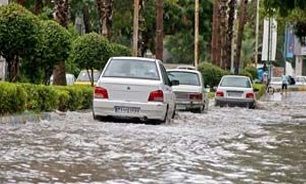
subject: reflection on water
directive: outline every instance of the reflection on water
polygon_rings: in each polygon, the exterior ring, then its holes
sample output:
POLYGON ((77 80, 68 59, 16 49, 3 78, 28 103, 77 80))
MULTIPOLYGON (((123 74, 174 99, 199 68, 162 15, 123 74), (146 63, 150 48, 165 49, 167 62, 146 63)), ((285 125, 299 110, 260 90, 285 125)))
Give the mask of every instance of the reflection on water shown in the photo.
POLYGON ((306 108, 299 107, 299 112, 292 106, 271 103, 264 104, 261 109, 253 110, 238 108, 211 108, 207 114, 179 113, 173 124, 157 126, 138 124, 110 123, 103 123, 92 120, 91 113, 69 113, 65 116, 58 116, 54 114, 51 121, 43 121, 39 123, 28 123, 24 125, 0 125, 0 183, 132 183, 286 183, 306 183, 306 159, 306 108))

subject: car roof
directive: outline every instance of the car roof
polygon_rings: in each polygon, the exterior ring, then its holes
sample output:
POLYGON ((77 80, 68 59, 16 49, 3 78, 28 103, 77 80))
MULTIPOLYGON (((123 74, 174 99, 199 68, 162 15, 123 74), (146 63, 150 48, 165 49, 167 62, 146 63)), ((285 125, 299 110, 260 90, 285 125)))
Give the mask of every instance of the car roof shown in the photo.
POLYGON ((110 58, 113 60, 113 59, 128 60, 137 60, 150 61, 155 62, 158 60, 153 58, 139 57, 125 56, 118 56, 110 58))
POLYGON ((178 69, 183 69, 192 70, 196 70, 196 67, 192 65, 179 65, 175 68, 178 69))
POLYGON ((183 69, 168 69, 165 71, 170 72, 174 72, 172 71, 179 72, 183 72, 196 73, 198 73, 196 74, 202 73, 197 70, 183 69))

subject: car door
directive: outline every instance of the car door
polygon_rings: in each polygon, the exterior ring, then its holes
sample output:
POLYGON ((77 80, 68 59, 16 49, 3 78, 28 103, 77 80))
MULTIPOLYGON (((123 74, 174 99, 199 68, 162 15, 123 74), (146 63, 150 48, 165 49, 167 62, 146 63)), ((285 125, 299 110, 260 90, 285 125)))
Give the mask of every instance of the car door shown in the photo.
POLYGON ((164 96, 165 101, 169 106, 169 112, 173 112, 174 111, 175 101, 175 95, 172 89, 170 80, 169 79, 165 68, 161 62, 159 62, 159 67, 160 69, 163 82, 163 86, 164 96))

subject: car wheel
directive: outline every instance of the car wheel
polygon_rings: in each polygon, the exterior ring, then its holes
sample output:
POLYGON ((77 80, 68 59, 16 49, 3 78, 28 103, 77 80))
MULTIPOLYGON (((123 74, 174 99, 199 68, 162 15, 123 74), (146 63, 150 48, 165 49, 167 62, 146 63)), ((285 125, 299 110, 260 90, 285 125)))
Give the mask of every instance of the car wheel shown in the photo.
POLYGON ((163 125, 164 124, 166 124, 170 123, 171 119, 171 116, 169 116, 169 107, 167 107, 167 108, 164 120, 162 120, 163 125))
POLYGON ((174 119, 174 118, 176 114, 176 107, 175 105, 171 118, 174 119))

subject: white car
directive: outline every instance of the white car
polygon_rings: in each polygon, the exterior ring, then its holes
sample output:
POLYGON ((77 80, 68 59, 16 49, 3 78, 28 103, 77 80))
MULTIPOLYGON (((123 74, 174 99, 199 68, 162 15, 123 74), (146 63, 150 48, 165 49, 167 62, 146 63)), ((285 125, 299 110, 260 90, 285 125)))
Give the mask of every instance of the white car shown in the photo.
POLYGON ((200 113, 204 111, 204 110, 208 110, 208 97, 207 92, 204 86, 204 81, 202 75, 199 71, 195 70, 185 69, 171 69, 167 70, 168 75, 171 80, 176 80, 180 81, 178 86, 173 86, 173 91, 175 92, 176 96, 176 109, 179 110, 186 110, 188 111, 200 113))
POLYGON ((101 120, 106 117, 122 118, 127 119, 136 118, 145 121, 149 121, 165 123, 170 121, 171 118, 173 118, 175 110, 175 96, 171 86, 178 85, 178 81, 170 81, 167 75, 166 70, 163 64, 160 60, 147 58, 135 57, 114 57, 109 59, 103 70, 94 90, 93 105, 93 118, 101 120))
POLYGON ((296 76, 295 81, 296 83, 294 84, 299 85, 306 85, 306 76, 296 76))
POLYGON ((257 89, 253 89, 252 83, 250 78, 246 76, 232 75, 226 75, 221 78, 221 79, 216 91, 215 96, 215 105, 218 106, 242 106, 250 108, 255 108, 256 98, 255 92, 259 90, 257 89))

